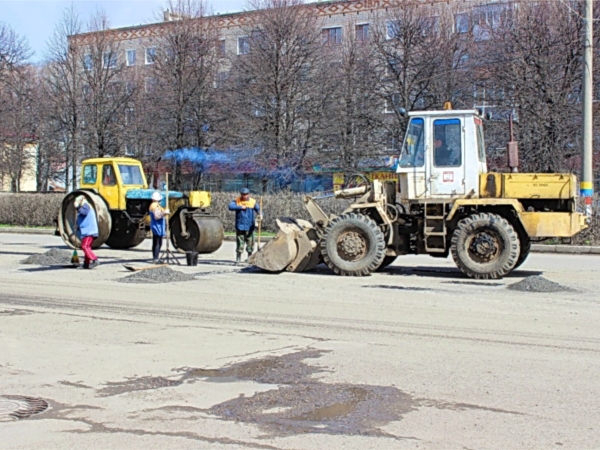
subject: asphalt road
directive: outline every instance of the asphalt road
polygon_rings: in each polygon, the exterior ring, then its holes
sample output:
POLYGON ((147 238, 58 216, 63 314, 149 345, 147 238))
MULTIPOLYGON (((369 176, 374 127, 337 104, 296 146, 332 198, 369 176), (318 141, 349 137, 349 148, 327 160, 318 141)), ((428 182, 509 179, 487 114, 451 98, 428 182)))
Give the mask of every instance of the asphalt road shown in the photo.
POLYGON ((148 241, 133 251, 98 250, 102 265, 92 271, 20 265, 21 259, 62 245, 59 238, 48 236, 0 235, 0 449, 164 449, 168 448, 351 449, 600 449, 600 326, 600 256, 534 254, 514 275, 502 280, 476 281, 465 279, 449 260, 410 256, 398 259, 388 270, 366 278, 335 277, 324 267, 311 274, 268 274, 233 266, 233 243, 226 243, 217 254, 201 256, 198 267, 173 268, 197 276, 194 281, 164 284, 126 284, 116 281, 128 275, 122 262, 144 263, 150 256, 148 241), (506 286, 533 275, 539 275, 575 290, 542 294, 507 290, 506 286), (31 416, 29 408, 46 402, 49 408, 31 416), (22 419, 12 417, 20 404, 22 419))

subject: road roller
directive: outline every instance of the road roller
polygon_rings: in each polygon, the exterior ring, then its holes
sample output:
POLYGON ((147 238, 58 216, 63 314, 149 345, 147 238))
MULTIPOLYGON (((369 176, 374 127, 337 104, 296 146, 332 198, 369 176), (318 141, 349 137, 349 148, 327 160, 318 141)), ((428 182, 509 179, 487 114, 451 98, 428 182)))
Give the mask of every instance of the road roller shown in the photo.
MULTIPOLYGON (((57 233, 70 248, 80 248, 81 243, 76 228, 76 212, 74 204, 76 196, 83 195, 96 212, 98 223, 99 235, 93 242, 92 247, 97 248, 105 244, 113 249, 131 249, 142 243, 148 233, 150 225, 149 210, 153 189, 149 189, 141 162, 131 158, 116 157, 88 159, 82 162, 79 188, 64 197, 59 213, 57 233)), ((209 192, 203 191, 182 192, 168 191, 159 191, 162 195, 162 206, 169 209, 172 213, 169 220, 171 242, 177 251, 182 252, 212 253, 219 249, 224 239, 224 229, 221 220, 209 212, 211 197, 209 192)))

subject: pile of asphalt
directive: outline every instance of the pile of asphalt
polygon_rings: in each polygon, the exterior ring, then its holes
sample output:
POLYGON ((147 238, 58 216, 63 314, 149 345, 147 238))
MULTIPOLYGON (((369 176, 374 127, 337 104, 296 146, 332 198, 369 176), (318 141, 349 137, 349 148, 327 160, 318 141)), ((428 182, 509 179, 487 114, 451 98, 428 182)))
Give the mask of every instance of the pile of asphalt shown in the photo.
POLYGON ((570 291, 571 289, 560 284, 551 281, 541 276, 530 276, 516 283, 509 285, 507 289, 528 292, 540 292, 544 293, 553 292, 570 291))
POLYGON ((141 283, 145 284, 152 283, 168 283, 175 282, 190 281, 195 279, 194 275, 188 274, 173 270, 168 267, 160 267, 138 271, 118 280, 119 282, 128 283, 141 283))
POLYGON ((66 250, 62 250, 54 248, 42 254, 34 254, 21 261, 21 264, 26 264, 46 266, 55 266, 70 265, 71 263, 72 252, 66 250))

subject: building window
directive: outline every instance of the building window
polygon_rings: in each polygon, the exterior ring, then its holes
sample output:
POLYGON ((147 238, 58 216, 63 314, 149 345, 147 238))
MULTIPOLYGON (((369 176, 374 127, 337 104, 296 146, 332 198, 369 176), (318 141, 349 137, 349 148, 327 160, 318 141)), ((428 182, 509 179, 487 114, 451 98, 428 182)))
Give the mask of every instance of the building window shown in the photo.
POLYGON ((250 53, 250 44, 249 37, 245 36, 243 37, 238 37, 238 51, 238 55, 244 55, 250 53))
POLYGON ((226 40, 224 39, 220 39, 222 40, 217 41, 216 48, 217 52, 217 56, 220 58, 225 58, 226 56, 226 40))
POLYGON ((145 64, 149 65, 150 64, 154 64, 156 60, 156 48, 154 47, 149 47, 151 48, 146 48, 145 55, 145 64))
POLYGON ((400 37, 402 28, 400 20, 394 20, 396 21, 391 21, 387 22, 386 27, 387 35, 387 39, 396 39, 400 37))
POLYGON ((217 72, 215 79, 215 88, 219 88, 223 87, 229 76, 229 72, 217 72))
POLYGON ((329 46, 340 45, 342 41, 342 27, 333 27, 331 28, 326 28, 322 30, 322 36, 324 46, 329 46))
POLYGON ((390 95, 389 95, 387 99, 386 98, 385 109, 385 113, 389 114, 393 113, 399 109, 400 107, 401 102, 401 98, 399 93, 394 93, 390 95))
POLYGON ((149 78, 145 78, 145 93, 151 93, 155 90, 156 86, 157 83, 155 78, 151 77, 147 77, 149 78))
POLYGON ((461 13, 456 15, 455 20, 455 32, 461 34, 468 33, 470 29, 470 18, 468 13, 461 13))
POLYGON ((134 66, 136 63, 136 51, 135 49, 131 49, 126 51, 126 62, 127 66, 134 66))
POLYGON ((110 51, 103 54, 103 67, 105 68, 112 69, 116 68, 117 64, 117 56, 116 52, 114 52, 110 51))
POLYGON ((126 144, 125 149, 125 155, 128 156, 135 156, 135 146, 132 144, 126 144))
POLYGON ((86 71, 91 71, 93 68, 93 59, 91 54, 85 54, 83 58, 83 66, 86 71))
POLYGON ((129 126, 135 123, 135 111, 133 108, 129 108, 125 110, 125 124, 129 126))
POLYGON ((356 34, 356 38, 357 42, 367 42, 369 39, 369 24, 357 24, 355 28, 356 34))

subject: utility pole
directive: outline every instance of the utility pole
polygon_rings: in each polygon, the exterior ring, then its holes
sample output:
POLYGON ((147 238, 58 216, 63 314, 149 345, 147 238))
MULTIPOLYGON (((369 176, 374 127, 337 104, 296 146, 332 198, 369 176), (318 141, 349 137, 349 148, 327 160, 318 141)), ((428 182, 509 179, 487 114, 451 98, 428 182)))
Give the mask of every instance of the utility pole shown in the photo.
POLYGON ((580 183, 580 194, 584 198, 586 207, 586 214, 591 218, 594 189, 593 166, 593 111, 592 107, 593 95, 593 6, 593 0, 585 0, 585 16, 583 78, 583 148, 582 169, 580 183))

